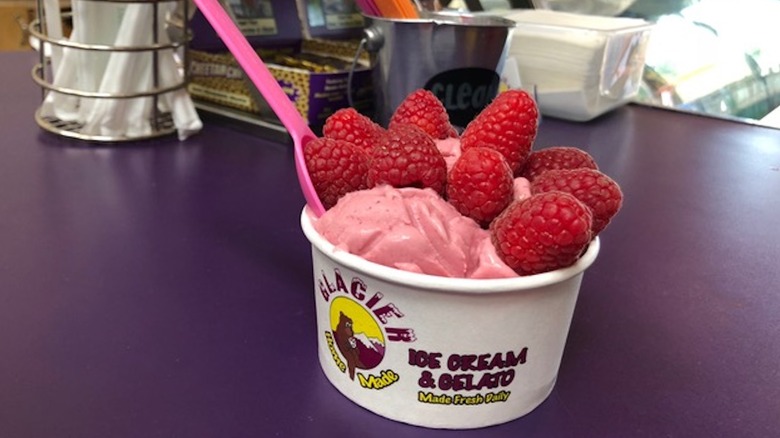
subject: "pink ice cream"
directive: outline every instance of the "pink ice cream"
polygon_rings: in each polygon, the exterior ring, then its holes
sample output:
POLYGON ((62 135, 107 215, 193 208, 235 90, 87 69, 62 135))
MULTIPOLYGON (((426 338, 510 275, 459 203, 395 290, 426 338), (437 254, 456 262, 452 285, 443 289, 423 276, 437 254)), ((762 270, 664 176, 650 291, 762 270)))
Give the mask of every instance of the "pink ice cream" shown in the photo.
POLYGON ((514 201, 522 200, 531 196, 531 185, 529 180, 525 178, 521 177, 515 177, 513 184, 513 197, 514 201))
POLYGON ((500 278, 517 277, 516 273, 501 261, 492 244, 489 231, 482 229, 476 222, 462 215, 451 205, 431 189, 404 188, 398 189, 388 186, 380 186, 372 189, 350 193, 341 198, 335 206, 314 222, 314 228, 327 240, 338 248, 376 263, 408 271, 448 277, 473 278, 500 278))
MULTIPOLYGON (((338 248, 376 263, 407 271, 448 277, 469 278, 500 278, 517 277, 516 273, 500 259, 491 241, 490 232, 481 228, 475 221, 462 215, 449 203, 433 190, 409 188, 398 189, 388 186, 382 186, 373 189, 350 193, 339 200, 337 204, 314 223, 315 229, 327 240, 338 248)), ((450 170, 461 154, 460 141, 457 137, 436 141, 436 145, 442 154, 450 170)), ((526 178, 519 177, 514 179, 514 200, 530 197, 530 183, 526 178)))
POLYGON ((459 138, 446 138, 448 139, 435 140, 436 147, 438 148, 444 158, 447 165, 447 169, 450 170, 461 155, 460 140, 459 138))

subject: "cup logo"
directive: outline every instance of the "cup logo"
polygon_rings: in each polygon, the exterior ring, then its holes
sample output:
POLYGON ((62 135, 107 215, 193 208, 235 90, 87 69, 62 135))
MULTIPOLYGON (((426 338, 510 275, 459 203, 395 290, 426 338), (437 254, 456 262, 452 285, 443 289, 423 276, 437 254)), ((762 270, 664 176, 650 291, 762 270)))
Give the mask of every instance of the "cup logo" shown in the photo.
POLYGON ((328 328, 323 335, 334 364, 340 371, 364 388, 371 389, 383 389, 398 381, 400 377, 394 370, 380 367, 385 355, 388 343, 399 342, 414 342, 416 338, 412 329, 398 326, 394 324, 405 316, 393 302, 388 302, 381 291, 371 291, 363 280, 356 276, 347 281, 337 267, 329 275, 323 271, 317 282, 321 298, 330 303, 329 309, 328 328))

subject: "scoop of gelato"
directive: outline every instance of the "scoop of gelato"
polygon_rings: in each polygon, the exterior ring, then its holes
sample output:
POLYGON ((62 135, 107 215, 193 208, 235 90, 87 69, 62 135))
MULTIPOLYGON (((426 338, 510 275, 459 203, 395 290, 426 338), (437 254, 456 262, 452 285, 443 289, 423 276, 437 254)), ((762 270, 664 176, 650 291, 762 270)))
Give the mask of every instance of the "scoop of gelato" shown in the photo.
POLYGON ((315 229, 327 240, 340 249, 376 263, 407 271, 439 276, 465 278, 502 278, 517 277, 516 273, 501 260, 492 244, 489 231, 483 229, 474 221, 462 215, 451 205, 431 189, 404 188, 399 189, 384 185, 371 189, 349 193, 314 223, 315 229))

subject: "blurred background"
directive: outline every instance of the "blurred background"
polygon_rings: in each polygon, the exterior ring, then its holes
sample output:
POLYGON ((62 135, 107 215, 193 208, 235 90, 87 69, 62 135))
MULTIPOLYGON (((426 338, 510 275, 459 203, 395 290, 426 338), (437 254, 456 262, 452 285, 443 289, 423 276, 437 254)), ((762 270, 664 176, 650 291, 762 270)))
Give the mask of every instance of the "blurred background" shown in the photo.
MULTIPOLYGON (((780 0, 472 0, 427 0, 447 9, 488 13, 501 10, 525 8, 549 9, 586 14, 643 18, 655 24, 648 47, 642 85, 636 100, 644 104, 710 115, 780 128, 780 25, 780 0)), ((0 0, 0 50, 31 50, 25 28, 35 15, 36 0, 0 0)), ((68 8, 69 0, 60 0, 63 7, 68 8)))
POLYGON ((780 36, 780 0, 483 0, 454 0, 441 2, 448 7, 487 11, 511 8, 542 8, 586 14, 642 18, 655 24, 647 51, 643 83, 636 101, 643 103, 738 120, 780 128, 780 36))

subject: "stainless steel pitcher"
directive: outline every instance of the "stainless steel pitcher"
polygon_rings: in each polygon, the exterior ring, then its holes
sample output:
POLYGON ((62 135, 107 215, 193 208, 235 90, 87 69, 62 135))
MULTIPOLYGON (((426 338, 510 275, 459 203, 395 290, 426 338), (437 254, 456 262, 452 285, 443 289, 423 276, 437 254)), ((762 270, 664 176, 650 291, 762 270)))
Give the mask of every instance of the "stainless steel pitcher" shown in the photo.
POLYGON ((386 127, 395 109, 409 93, 419 88, 429 89, 443 102, 453 125, 463 127, 493 99, 498 91, 503 64, 507 56, 511 34, 516 22, 498 17, 440 13, 428 13, 420 19, 408 20, 368 17, 364 43, 365 49, 374 55, 373 85, 375 96, 375 120, 386 127))

